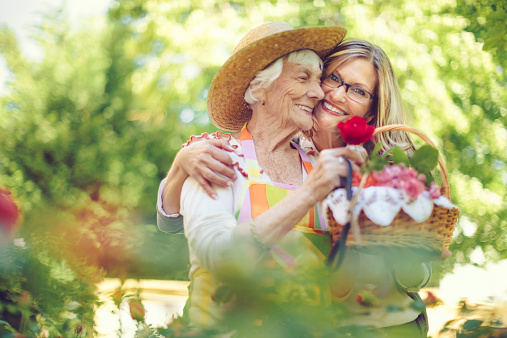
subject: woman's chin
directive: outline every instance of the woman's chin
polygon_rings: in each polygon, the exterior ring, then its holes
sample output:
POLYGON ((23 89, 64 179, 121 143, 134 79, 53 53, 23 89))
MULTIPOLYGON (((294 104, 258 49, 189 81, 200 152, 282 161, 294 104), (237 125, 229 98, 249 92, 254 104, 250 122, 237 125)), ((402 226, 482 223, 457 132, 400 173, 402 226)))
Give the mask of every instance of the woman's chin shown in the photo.
POLYGON ((299 129, 302 131, 310 131, 313 127, 314 126, 313 123, 310 123, 306 124, 299 129))
POLYGON ((322 112, 316 112, 314 116, 315 124, 319 126, 320 128, 321 129, 329 131, 336 130, 337 127, 336 127, 339 122, 346 120, 346 116, 336 116, 328 113, 322 112))
POLYGON ((313 129, 314 123, 313 119, 310 115, 309 118, 302 119, 297 123, 298 127, 299 130, 306 131, 313 129))
POLYGON ((337 125, 341 120, 342 119, 332 118, 315 118, 315 123, 316 127, 314 127, 318 130, 323 130, 331 132, 336 131, 334 132, 338 133, 337 125))

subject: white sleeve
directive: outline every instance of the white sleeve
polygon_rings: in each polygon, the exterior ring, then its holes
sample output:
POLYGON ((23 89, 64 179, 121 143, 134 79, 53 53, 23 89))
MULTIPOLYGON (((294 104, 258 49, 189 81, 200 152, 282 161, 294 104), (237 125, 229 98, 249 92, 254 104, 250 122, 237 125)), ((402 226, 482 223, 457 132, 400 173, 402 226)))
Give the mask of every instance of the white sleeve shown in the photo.
POLYGON ((208 196, 202 188, 193 178, 189 177, 185 182, 182 189, 180 211, 184 218, 184 227, 185 235, 188 240, 190 252, 198 258, 198 263, 212 273, 220 272, 221 269, 230 262, 228 254, 232 253, 234 242, 233 229, 237 224, 234 214, 234 200, 232 187, 224 188, 214 185, 213 188, 217 191, 218 198, 214 200, 208 196))
POLYGON ((158 194, 157 199, 157 225, 160 230, 167 233, 172 234, 183 234, 183 217, 179 214, 166 214, 163 208, 162 198, 164 185, 165 187, 166 177, 161 182, 159 186, 158 194))

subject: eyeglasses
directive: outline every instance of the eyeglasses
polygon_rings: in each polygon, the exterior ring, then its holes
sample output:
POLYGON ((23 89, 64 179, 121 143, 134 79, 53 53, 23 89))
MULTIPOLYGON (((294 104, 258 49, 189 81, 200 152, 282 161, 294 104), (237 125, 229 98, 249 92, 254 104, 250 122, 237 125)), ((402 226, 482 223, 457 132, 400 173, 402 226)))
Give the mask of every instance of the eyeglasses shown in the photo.
POLYGON ((332 88, 338 88, 343 85, 347 86, 346 87, 346 92, 348 97, 353 100, 359 103, 367 103, 370 99, 374 99, 373 95, 367 91, 357 86, 349 84, 344 81, 335 73, 331 73, 331 75, 324 80, 322 83, 332 88))

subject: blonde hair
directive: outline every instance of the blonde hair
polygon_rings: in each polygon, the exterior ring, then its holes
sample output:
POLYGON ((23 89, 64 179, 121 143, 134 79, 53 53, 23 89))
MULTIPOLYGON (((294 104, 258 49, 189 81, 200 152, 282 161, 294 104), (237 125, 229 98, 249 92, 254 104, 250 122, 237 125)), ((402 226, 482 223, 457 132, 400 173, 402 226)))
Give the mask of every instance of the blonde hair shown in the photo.
MULTIPOLYGON (((339 66, 353 59, 362 58, 372 63, 374 67, 377 77, 377 84, 373 94, 375 98, 368 116, 373 116, 369 124, 379 127, 394 124, 402 124, 406 123, 406 111, 402 101, 397 82, 389 59, 383 50, 379 47, 363 40, 349 39, 340 43, 336 48, 333 53, 324 60, 324 71, 323 78, 327 77, 339 66)), ((414 152, 414 147, 407 133, 396 131, 377 135, 372 141, 365 144, 365 148, 370 152, 373 150, 374 146, 380 142, 383 144, 381 152, 394 146, 399 146, 403 149, 410 155, 414 152)))
POLYGON ((245 92, 244 99, 247 103, 252 104, 260 101, 259 97, 255 94, 255 91, 269 87, 282 73, 283 65, 283 60, 287 60, 287 62, 292 64, 307 65, 321 69, 323 68, 323 63, 319 56, 314 51, 307 49, 299 50, 279 58, 257 74, 254 79, 250 82, 249 86, 245 92))

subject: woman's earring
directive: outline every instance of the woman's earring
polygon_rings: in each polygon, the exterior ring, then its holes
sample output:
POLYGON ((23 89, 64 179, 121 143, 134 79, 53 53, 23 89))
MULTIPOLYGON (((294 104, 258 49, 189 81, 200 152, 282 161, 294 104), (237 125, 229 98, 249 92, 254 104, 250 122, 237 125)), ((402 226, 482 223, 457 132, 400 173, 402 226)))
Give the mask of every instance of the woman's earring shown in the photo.
POLYGON ((261 103, 264 107, 265 104, 265 101, 263 100, 262 99, 261 103))

